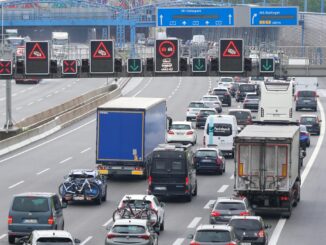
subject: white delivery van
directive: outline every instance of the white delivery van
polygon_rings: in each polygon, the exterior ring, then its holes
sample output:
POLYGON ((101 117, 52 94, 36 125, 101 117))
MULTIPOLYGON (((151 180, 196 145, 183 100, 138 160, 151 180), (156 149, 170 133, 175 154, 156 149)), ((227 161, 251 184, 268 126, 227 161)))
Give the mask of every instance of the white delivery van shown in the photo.
POLYGON ((218 147, 223 153, 232 157, 234 156, 234 147, 233 145, 234 141, 234 137, 237 136, 238 132, 237 122, 235 116, 231 115, 209 115, 206 121, 204 131, 204 135, 203 142, 205 146, 213 145, 217 145, 218 147))

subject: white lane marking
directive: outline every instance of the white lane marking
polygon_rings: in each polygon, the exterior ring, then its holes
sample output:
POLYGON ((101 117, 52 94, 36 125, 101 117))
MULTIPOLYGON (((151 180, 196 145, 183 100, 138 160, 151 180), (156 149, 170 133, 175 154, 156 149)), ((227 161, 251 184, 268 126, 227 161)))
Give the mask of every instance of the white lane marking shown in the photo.
POLYGON ((84 245, 88 242, 94 237, 90 236, 88 237, 81 243, 80 244, 80 245, 84 245))
POLYGON ((184 241, 186 239, 182 238, 178 238, 178 240, 177 238, 173 244, 174 245, 181 245, 184 241))
POLYGON ((107 222, 102 225, 103 227, 107 227, 113 220, 111 217, 107 222))
POLYGON ((234 175, 233 173, 230 177, 231 181, 232 180, 234 179, 234 175))
POLYGON ((48 98, 52 96, 52 94, 48 94, 46 97, 48 98))
POLYGON ((17 107, 16 110, 21 110, 23 108, 21 107, 17 107))
POLYGON ((31 102, 26 105, 29 106, 30 106, 34 104, 34 102, 31 102))
POLYGON ((85 149, 80 152, 82 154, 92 149, 90 148, 92 147, 89 147, 85 149))
MULTIPOLYGON (((321 115, 321 121, 322 119, 321 126, 321 132, 316 145, 312 154, 307 164, 306 165, 304 170, 301 175, 301 185, 302 187, 312 167, 315 162, 317 155, 318 155, 322 145, 324 139, 325 133, 325 114, 324 109, 318 98, 317 104, 318 103, 319 110, 321 115)), ((278 241, 279 238, 286 223, 286 219, 279 219, 279 220, 274 230, 269 243, 271 245, 277 245, 278 241)))
POLYGON ((209 200, 205 206, 204 205, 204 209, 210 209, 210 205, 214 204, 215 202, 215 200, 209 200))
POLYGON ((11 189, 25 182, 23 181, 21 181, 8 187, 8 189, 11 189))
POLYGON ((40 175, 50 170, 50 168, 46 168, 48 169, 45 169, 37 173, 36 174, 36 175, 40 175))
POLYGON ((202 218, 203 217, 195 217, 190 223, 187 227, 187 228, 191 229, 196 227, 202 218))
POLYGON ((20 91, 20 93, 25 93, 26 91, 27 90, 24 90, 20 91))
POLYGON ((4 162, 21 155, 29 152, 42 146, 52 142, 63 137, 72 133, 90 124, 95 122, 96 119, 92 119, 92 120, 82 125, 67 132, 54 138, 44 142, 40 144, 30 148, 26 150, 13 155, 4 159, 0 160, 0 163, 4 162))
POLYGON ((13 93, 15 94, 12 94, 12 98, 13 97, 17 96, 17 93, 13 93))
POLYGON ((44 98, 40 98, 36 100, 39 102, 43 100, 43 99, 44 98))
POLYGON ((62 164, 66 162, 71 160, 72 158, 73 157, 69 157, 59 162, 59 164, 62 164))
POLYGON ((0 101, 4 101, 6 99, 4 98, 0 98, 0 101))
POLYGON ((70 84, 68 84, 67 87, 69 88, 73 85, 70 84))
POLYGON ((218 191, 216 192, 221 193, 222 193, 226 191, 226 189, 230 186, 228 185, 222 185, 218 191))
POLYGON ((131 97, 136 97, 138 95, 147 87, 148 87, 148 85, 152 82, 153 78, 152 76, 147 83, 146 83, 144 87, 131 97))
POLYGON ((7 235, 8 234, 4 234, 0 236, 0 240, 6 237, 7 235))
POLYGON ((171 99, 178 90, 180 88, 182 81, 181 77, 179 77, 179 81, 177 85, 177 86, 167 98, 167 101, 171 99))

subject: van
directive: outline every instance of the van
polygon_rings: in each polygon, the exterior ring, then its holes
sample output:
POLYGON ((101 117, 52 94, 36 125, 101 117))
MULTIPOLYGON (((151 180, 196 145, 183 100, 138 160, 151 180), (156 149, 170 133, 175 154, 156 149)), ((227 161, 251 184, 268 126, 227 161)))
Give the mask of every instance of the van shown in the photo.
POLYGON ((236 117, 232 115, 211 115, 207 118, 204 130, 204 135, 203 142, 205 146, 214 144, 218 146, 218 148, 222 151, 224 155, 229 155, 232 159, 234 156, 234 145, 233 147, 234 138, 238 133, 238 128, 237 124, 236 117))
POLYGON ((14 244, 16 238, 21 237, 27 236, 35 230, 63 230, 64 228, 63 208, 68 206, 65 204, 61 204, 60 200, 58 195, 54 193, 39 193, 34 192, 32 193, 26 193, 15 195, 11 204, 8 217, 8 241, 10 244, 14 244))
POLYGON ((180 144, 160 144, 153 152, 149 163, 148 184, 148 194, 157 196, 158 198, 167 197, 185 197, 187 201, 191 201, 193 196, 197 196, 197 185, 196 170, 194 162, 194 155, 190 144, 185 146, 180 144))

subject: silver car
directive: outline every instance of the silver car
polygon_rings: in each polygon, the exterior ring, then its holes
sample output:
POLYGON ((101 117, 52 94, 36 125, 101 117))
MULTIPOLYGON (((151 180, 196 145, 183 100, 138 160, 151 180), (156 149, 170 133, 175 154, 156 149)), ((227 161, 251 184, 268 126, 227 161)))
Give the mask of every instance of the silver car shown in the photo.
POLYGON ((105 241, 105 245, 119 245, 123 244, 144 245, 158 245, 158 234, 154 230, 148 223, 147 220, 137 219, 120 219, 115 222, 109 230, 105 241))

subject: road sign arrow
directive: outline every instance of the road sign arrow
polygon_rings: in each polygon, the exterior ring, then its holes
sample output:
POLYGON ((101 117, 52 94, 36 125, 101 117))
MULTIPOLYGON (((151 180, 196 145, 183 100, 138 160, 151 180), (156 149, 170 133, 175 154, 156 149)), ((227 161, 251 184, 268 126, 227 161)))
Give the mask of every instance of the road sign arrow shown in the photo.
POLYGON ((200 58, 197 62, 197 64, 195 64, 195 68, 198 70, 202 70, 204 67, 204 66, 201 61, 201 60, 200 58))
POLYGON ((160 25, 163 26, 163 15, 161 13, 160 18, 160 25))
POLYGON ((271 69, 272 65, 268 63, 268 62, 267 58, 264 65, 263 63, 263 67, 265 71, 269 71, 271 69))
POLYGON ((136 60, 133 60, 133 62, 130 67, 132 71, 134 71, 138 70, 139 66, 136 64, 136 60))
POLYGON ((229 25, 233 24, 232 23, 232 15, 230 14, 228 15, 229 19, 229 25))

